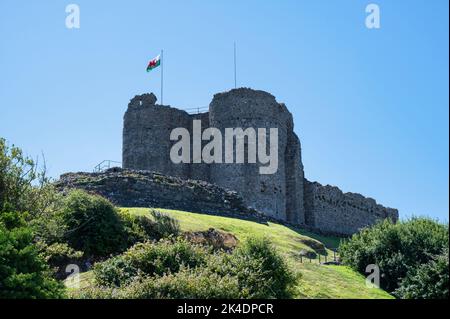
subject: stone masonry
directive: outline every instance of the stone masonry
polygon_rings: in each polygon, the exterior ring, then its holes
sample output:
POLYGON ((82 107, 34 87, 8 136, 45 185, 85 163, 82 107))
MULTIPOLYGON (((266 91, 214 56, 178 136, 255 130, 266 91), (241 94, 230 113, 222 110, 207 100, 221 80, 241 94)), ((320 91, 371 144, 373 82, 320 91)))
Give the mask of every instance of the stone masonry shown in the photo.
MULTIPOLYGON (((153 93, 135 96, 130 102, 124 116, 122 165, 124 169, 145 172, 157 172, 163 176, 169 176, 181 184, 194 180, 208 182, 204 185, 214 185, 225 192, 234 191, 243 203, 233 207, 223 206, 223 193, 218 197, 205 196, 200 190, 198 196, 190 187, 178 187, 174 193, 170 188, 171 182, 161 185, 155 183, 153 178, 139 178, 131 184, 129 178, 116 178, 109 176, 108 185, 93 190, 123 205, 124 201, 130 205, 190 209, 200 212, 205 211, 224 211, 228 209, 244 213, 259 212, 271 219, 281 220, 296 225, 301 225, 327 233, 349 235, 384 218, 398 219, 398 210, 378 205, 373 199, 352 193, 344 193, 336 187, 322 185, 305 179, 302 161, 300 140, 294 132, 293 118, 285 105, 276 101, 274 96, 266 92, 243 88, 215 94, 207 112, 198 114, 190 114, 180 109, 156 104, 156 97, 153 93), (170 150, 175 142, 170 140, 170 134, 173 129, 181 127, 187 129, 193 137, 193 119, 201 119, 202 130, 211 127, 217 128, 223 133, 226 128, 271 128, 278 128, 278 169, 275 174, 267 175, 259 174, 258 168, 260 164, 190 163, 174 164, 170 158, 170 150), (142 182, 152 186, 146 188, 142 182), (131 203, 127 201, 128 197, 133 199, 131 203), (215 200, 222 201, 215 206, 215 200), (114 179, 118 185, 114 188, 114 179)), ((79 178, 84 179, 79 176, 72 176, 72 182, 75 186, 90 189, 85 185, 79 184, 79 178)), ((65 175, 64 179, 66 184, 71 175, 65 175)), ((248 139, 244 145, 248 148, 248 139)))
POLYGON ((275 97, 266 92, 242 88, 215 95, 209 107, 209 112, 191 115, 180 109, 155 104, 156 98, 152 93, 134 97, 130 102, 124 117, 123 142, 123 168, 157 171, 165 174, 187 179, 205 180, 225 188, 237 191, 243 198, 247 205, 274 218, 296 224, 304 224, 305 218, 303 199, 303 169, 301 161, 300 141, 293 131, 293 117, 284 104, 276 102, 275 97), (259 164, 225 164, 205 163, 173 164, 170 158, 170 149, 174 142, 169 140, 170 132, 176 127, 186 127, 193 136, 193 119, 202 119, 202 129, 215 126, 224 134, 224 128, 267 128, 278 128, 278 169, 275 174, 263 175, 258 173, 259 164))

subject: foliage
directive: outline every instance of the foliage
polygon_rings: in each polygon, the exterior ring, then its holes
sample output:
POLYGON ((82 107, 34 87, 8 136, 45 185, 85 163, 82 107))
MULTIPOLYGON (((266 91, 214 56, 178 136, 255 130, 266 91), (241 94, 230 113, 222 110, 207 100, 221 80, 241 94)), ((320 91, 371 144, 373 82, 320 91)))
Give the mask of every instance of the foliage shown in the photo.
POLYGON ((65 243, 55 243, 48 245, 41 241, 38 241, 37 245, 42 255, 49 266, 53 268, 56 272, 56 278, 62 278, 66 277, 65 267, 70 264, 80 264, 83 256, 83 252, 77 251, 70 247, 65 243))
POLYGON ((391 292, 399 287, 399 281, 404 278, 408 273, 420 265, 426 263, 431 259, 433 255, 440 254, 444 248, 448 247, 449 240, 448 233, 448 226, 440 224, 432 220, 424 218, 414 218, 404 222, 393 223, 389 220, 385 220, 352 236, 351 239, 341 244, 339 249, 341 258, 343 263, 364 274, 367 265, 372 264, 378 265, 383 276, 380 283, 383 289, 391 292))
POLYGON ((17 212, 13 211, 15 212, 4 212, 0 213, 0 224, 2 224, 5 228, 9 230, 12 229, 26 226, 26 222, 25 219, 27 215, 26 213, 21 213, 17 212))
POLYGON ((106 256, 112 253, 123 251, 126 247, 126 241, 124 227, 115 207, 107 200, 100 196, 92 195, 80 190, 72 190, 64 201, 64 205, 62 209, 62 218, 63 222, 66 226, 65 238, 72 248, 79 250, 84 252, 86 256, 106 256))
POLYGON ((44 259, 40 256, 37 247, 32 243, 33 237, 31 230, 29 228, 21 227, 8 230, 2 225, 0 225, 0 298, 59 298, 63 296, 64 290, 62 284, 53 279, 47 266, 44 259))
POLYGON ((125 228, 128 245, 129 247, 139 242, 143 242, 151 240, 157 240, 169 237, 176 237, 180 232, 178 222, 174 219, 167 215, 151 210, 152 219, 145 216, 135 215, 129 213, 125 211, 120 211, 119 214, 125 228))
POLYGON ((124 289, 119 296, 123 298, 144 299, 169 299, 195 299, 229 299, 233 298, 236 299, 240 297, 240 290, 237 278, 229 275, 222 276, 217 274, 206 268, 199 268, 191 269, 183 267, 179 272, 151 278, 146 278, 141 281, 135 281, 124 289))
POLYGON ((292 297, 292 288, 300 277, 291 271, 282 256, 277 253, 273 245, 265 238, 250 238, 235 250, 233 254, 229 255, 223 255, 223 260, 212 258, 209 267, 223 276, 229 275, 237 277, 240 293, 242 298, 255 298, 259 299, 276 298, 287 298, 292 297))
POLYGON ((161 238, 172 236, 177 236, 180 232, 180 228, 179 224, 177 220, 171 217, 156 210, 151 210, 150 213, 155 223, 154 229, 156 234, 161 238))
POLYGON ((33 160, 24 156, 21 150, 14 146, 10 147, 3 138, 0 138, 0 211, 26 211, 27 205, 27 196, 25 196, 30 190, 32 181, 36 179, 37 175, 36 168, 33 160))
POLYGON ((298 278, 289 268, 285 261, 274 249, 270 242, 264 239, 250 239, 231 254, 220 252, 213 253, 214 250, 192 244, 179 237, 176 241, 164 240, 137 244, 122 255, 114 257, 104 262, 95 265, 94 272, 96 282, 99 287, 93 293, 98 294, 100 290, 108 291, 108 288, 115 288, 114 293, 129 298, 263 298, 287 298, 292 296, 292 288, 298 278))
POLYGON ((21 149, 13 145, 9 146, 4 138, 0 138, 0 216, 5 212, 17 212, 22 213, 27 212, 26 217, 33 218, 47 211, 52 204, 56 194, 46 175, 45 160, 43 167, 39 168, 37 163, 30 158, 24 155, 21 149))
POLYGON ((436 256, 426 264, 421 265, 415 269, 409 272, 407 276, 402 281, 400 287, 394 292, 396 296, 406 299, 449 299, 449 251, 447 247, 441 255, 436 256))
POLYGON ((95 279, 98 284, 106 286, 118 286, 127 284, 137 277, 148 275, 162 275, 166 273, 178 272, 183 265, 189 267, 196 267, 204 264, 207 256, 207 251, 202 247, 193 245, 183 239, 173 240, 162 240, 158 242, 154 242, 138 243, 123 254, 112 258, 102 263, 96 264, 94 268, 95 279))

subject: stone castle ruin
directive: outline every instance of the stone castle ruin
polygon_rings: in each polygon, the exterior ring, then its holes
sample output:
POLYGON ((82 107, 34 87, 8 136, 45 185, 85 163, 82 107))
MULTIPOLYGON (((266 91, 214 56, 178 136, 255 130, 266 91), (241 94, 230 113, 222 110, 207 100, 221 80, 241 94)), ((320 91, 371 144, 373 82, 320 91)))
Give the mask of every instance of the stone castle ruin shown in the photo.
POLYGON ((255 213, 268 218, 306 227, 325 233, 349 235, 381 219, 390 218, 396 222, 398 218, 398 210, 378 205, 375 200, 355 193, 344 193, 336 187, 322 185, 305 179, 302 161, 300 140, 294 132, 292 115, 284 104, 279 102, 270 93, 244 88, 240 88, 215 95, 206 113, 190 114, 180 109, 156 104, 155 94, 136 95, 130 102, 124 116, 122 162, 123 169, 110 170, 104 173, 88 173, 66 174, 61 177, 61 186, 80 187, 99 193, 124 206, 145 206, 175 208, 208 213, 234 211, 244 214, 255 213), (193 137, 193 120, 201 120, 202 130, 212 126, 223 132, 227 128, 278 128, 278 170, 273 174, 265 175, 259 173, 259 163, 182 163, 176 164, 171 161, 170 151, 175 142, 170 140, 172 129, 185 127, 193 137))
POLYGON ((306 225, 325 231, 347 234, 355 232, 359 228, 374 223, 377 219, 390 218, 397 220, 398 211, 378 205, 375 200, 351 193, 342 193, 338 188, 309 182, 304 177, 304 170, 301 157, 301 147, 300 140, 294 132, 292 115, 283 103, 278 103, 272 95, 267 92, 241 88, 222 93, 215 94, 207 113, 191 114, 179 109, 155 104, 157 99, 152 93, 133 97, 124 116, 123 139, 123 168, 154 171, 184 179, 202 180, 238 192, 242 197, 247 205, 276 219, 283 220, 293 224, 306 225), (202 128, 215 127, 222 131, 226 128, 278 128, 278 171, 271 175, 263 175, 258 172, 258 164, 224 164, 186 163, 174 164, 170 159, 170 150, 174 142, 169 139, 170 132, 177 127, 187 128, 192 135, 193 119, 201 119, 202 128))

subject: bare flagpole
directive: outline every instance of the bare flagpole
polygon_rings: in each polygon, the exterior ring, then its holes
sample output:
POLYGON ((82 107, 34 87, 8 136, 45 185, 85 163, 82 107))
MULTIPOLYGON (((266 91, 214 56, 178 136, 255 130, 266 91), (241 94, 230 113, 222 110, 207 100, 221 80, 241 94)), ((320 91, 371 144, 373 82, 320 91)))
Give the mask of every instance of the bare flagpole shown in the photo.
POLYGON ((237 88, 236 75, 236 42, 234 42, 234 85, 235 89, 237 88))
POLYGON ((161 65, 161 83, 160 87, 161 91, 161 105, 163 105, 163 71, 164 63, 163 54, 163 50, 161 50, 161 57, 160 61, 161 65))

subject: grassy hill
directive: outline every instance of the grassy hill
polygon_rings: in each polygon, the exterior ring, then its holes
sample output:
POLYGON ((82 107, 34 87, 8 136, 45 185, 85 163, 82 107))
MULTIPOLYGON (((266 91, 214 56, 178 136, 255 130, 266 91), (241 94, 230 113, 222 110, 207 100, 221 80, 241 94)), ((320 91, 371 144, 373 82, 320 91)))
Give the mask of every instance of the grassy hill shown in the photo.
MULTIPOLYGON (((213 228, 234 234, 241 241, 253 236, 264 236, 270 239, 280 252, 286 256, 292 267, 300 271, 302 276, 296 291, 296 298, 366 298, 371 299, 378 298, 394 298, 387 293, 380 289, 366 287, 364 277, 345 266, 320 265, 317 258, 311 260, 304 258, 301 263, 300 252, 320 255, 323 262, 326 254, 329 261, 333 259, 333 249, 339 245, 339 238, 321 236, 305 231, 270 222, 266 224, 232 218, 163 209, 158 210, 171 216, 179 221, 182 231, 198 231, 213 228)), ((121 208, 133 214, 144 215, 149 214, 149 209, 141 208, 121 208)), ((92 279, 91 272, 81 274, 81 287, 89 285, 92 279)))

